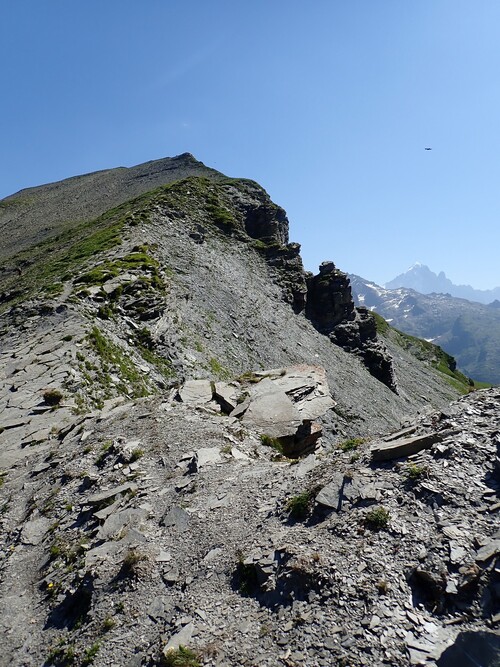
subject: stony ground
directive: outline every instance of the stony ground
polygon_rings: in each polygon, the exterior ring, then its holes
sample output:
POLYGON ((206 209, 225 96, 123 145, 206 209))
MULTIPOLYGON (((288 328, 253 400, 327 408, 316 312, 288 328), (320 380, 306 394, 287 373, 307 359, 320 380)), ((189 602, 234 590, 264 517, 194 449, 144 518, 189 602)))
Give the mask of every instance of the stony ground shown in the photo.
POLYGON ((82 416, 49 440, 44 448, 37 444, 2 477, 2 631, 5 638, 2 665, 69 664, 74 651, 74 664, 129 665, 157 662, 168 643, 186 645, 201 653, 201 664, 214 665, 432 665, 461 632, 487 632, 490 644, 498 622, 499 482, 498 449, 500 390, 482 390, 414 425, 386 448, 424 433, 438 434, 437 442, 410 456, 377 464, 372 458, 378 442, 348 442, 342 447, 322 449, 297 462, 286 460, 261 442, 257 433, 217 411, 216 405, 190 406, 175 400, 175 390, 167 397, 124 404, 97 416, 82 416), (294 498, 306 494, 305 510, 293 519, 294 498))

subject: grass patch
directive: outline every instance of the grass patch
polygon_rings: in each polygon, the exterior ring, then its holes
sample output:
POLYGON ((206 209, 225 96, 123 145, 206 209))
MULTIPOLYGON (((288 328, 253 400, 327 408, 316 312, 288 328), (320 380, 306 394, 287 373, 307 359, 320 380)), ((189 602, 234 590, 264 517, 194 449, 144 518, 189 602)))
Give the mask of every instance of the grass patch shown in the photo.
POLYGON ((128 462, 132 463, 138 460, 144 456, 144 450, 140 448, 136 448, 131 452, 130 461, 128 462))
POLYGON ((171 378, 176 374, 169 360, 159 356, 154 352, 147 348, 143 347, 139 347, 138 349, 143 359, 153 366, 166 378, 171 378))
POLYGON ((160 663, 161 667, 201 667, 201 664, 197 654, 188 648, 181 645, 177 648, 172 648, 164 652, 160 663))
POLYGON ((96 642, 84 652, 83 658, 81 663, 81 667, 87 667, 93 663, 96 656, 101 646, 100 642, 96 642))
POLYGON ((309 490, 289 499, 286 504, 286 510, 291 518, 299 521, 306 519, 310 512, 315 498, 315 491, 309 490))
POLYGON ((373 509, 368 512, 365 516, 364 522, 366 526, 372 530, 378 531, 387 529, 389 525, 390 519, 390 514, 388 510, 381 506, 373 509))
POLYGON ((60 667, 64 667, 68 665, 73 665, 76 659, 76 652, 75 647, 71 644, 67 644, 64 639, 61 639, 55 647, 50 651, 45 664, 54 665, 60 667))
POLYGON ((284 451, 283 446, 278 438, 273 437, 266 434, 260 434, 260 440, 263 445, 267 447, 270 447, 276 450, 280 454, 284 457, 284 451))
POLYGON ((227 378, 230 376, 226 368, 220 364, 220 362, 215 358, 211 358, 209 361, 209 368, 212 374, 220 378, 227 378))
POLYGON ((370 311, 375 320, 376 329, 377 333, 382 335, 388 333, 390 326, 388 322, 380 315, 374 311, 370 311))
POLYGON ((405 471, 407 479, 413 482, 417 481, 428 476, 428 467, 423 465, 419 465, 414 463, 410 463, 406 468, 405 471))
POLYGON ((122 349, 117 345, 108 340, 97 327, 93 327, 88 336, 89 341, 92 347, 101 359, 101 363, 104 374, 100 375, 102 384, 107 385, 107 372, 110 367, 114 368, 121 379, 121 381, 117 388, 121 393, 134 398, 146 396, 150 393, 148 385, 145 381, 143 375, 122 349))
POLYGON ((106 633, 110 631, 114 628, 116 624, 115 620, 111 617, 106 617, 102 623, 101 626, 101 632, 106 633))
POLYGON ((120 578, 130 578, 128 579, 138 578, 140 571, 140 564, 146 560, 146 556, 135 549, 131 548, 126 554, 122 562, 122 563, 119 575, 120 578))
POLYGON ((60 390, 53 388, 49 388, 44 391, 42 396, 45 404, 51 406, 55 406, 59 405, 63 398, 63 394, 60 390))
POLYGON ((264 375, 259 375, 252 371, 246 371, 238 377, 235 380, 241 384, 254 384, 259 383, 263 379, 264 375))
POLYGON ((343 452, 347 452, 355 450, 362 444, 365 442, 365 438, 352 438, 342 442, 338 446, 343 452))

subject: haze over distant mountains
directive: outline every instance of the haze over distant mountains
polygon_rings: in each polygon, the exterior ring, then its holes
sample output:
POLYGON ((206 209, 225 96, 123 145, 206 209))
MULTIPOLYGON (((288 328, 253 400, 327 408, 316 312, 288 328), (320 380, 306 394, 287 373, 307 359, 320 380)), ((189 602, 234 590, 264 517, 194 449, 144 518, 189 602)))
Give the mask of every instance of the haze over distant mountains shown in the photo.
POLYGON ((444 294, 448 294, 454 297, 462 298, 481 303, 486 304, 490 303, 497 299, 500 299, 500 286, 489 290, 482 290, 476 289, 469 285, 456 285, 447 277, 443 271, 437 274, 430 270, 429 267, 419 262, 417 262, 405 272, 385 284, 385 289, 397 289, 403 287, 412 289, 423 294, 439 293, 444 294))

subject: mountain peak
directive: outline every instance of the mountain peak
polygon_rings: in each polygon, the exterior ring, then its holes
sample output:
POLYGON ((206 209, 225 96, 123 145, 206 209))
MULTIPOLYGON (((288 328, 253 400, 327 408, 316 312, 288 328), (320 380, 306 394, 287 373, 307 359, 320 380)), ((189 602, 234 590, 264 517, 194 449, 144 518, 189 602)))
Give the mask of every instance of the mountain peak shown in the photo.
POLYGON ((409 269, 384 285, 385 289, 397 289, 402 287, 412 289, 423 294, 430 294, 435 293, 448 294, 455 297, 486 304, 500 297, 500 288, 496 288, 489 290, 479 290, 474 288, 469 285, 456 285, 447 277, 444 271, 441 271, 437 274, 431 270, 428 266, 420 262, 415 262, 409 269))

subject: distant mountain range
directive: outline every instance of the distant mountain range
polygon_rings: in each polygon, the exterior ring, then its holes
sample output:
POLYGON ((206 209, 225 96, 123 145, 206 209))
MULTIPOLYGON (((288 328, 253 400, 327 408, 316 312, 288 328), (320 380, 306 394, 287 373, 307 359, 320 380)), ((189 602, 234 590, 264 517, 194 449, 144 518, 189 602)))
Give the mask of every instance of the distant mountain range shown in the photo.
POLYGON ((355 305, 365 306, 383 317, 394 327, 404 332, 433 342, 455 357, 460 370, 475 380, 496 384, 500 383, 500 300, 487 305, 440 293, 422 294, 415 290, 404 287, 396 289, 387 289, 356 275, 349 275, 355 305))
POLYGON ((495 300, 500 300, 500 286, 489 290, 479 290, 474 288, 469 285, 456 285, 449 279, 448 279, 443 271, 437 274, 430 270, 428 266, 417 262, 406 271, 384 285, 386 289, 397 289, 403 287, 412 289, 422 294, 429 294, 433 293, 442 294, 448 294, 451 296, 485 304, 491 303, 495 300))

